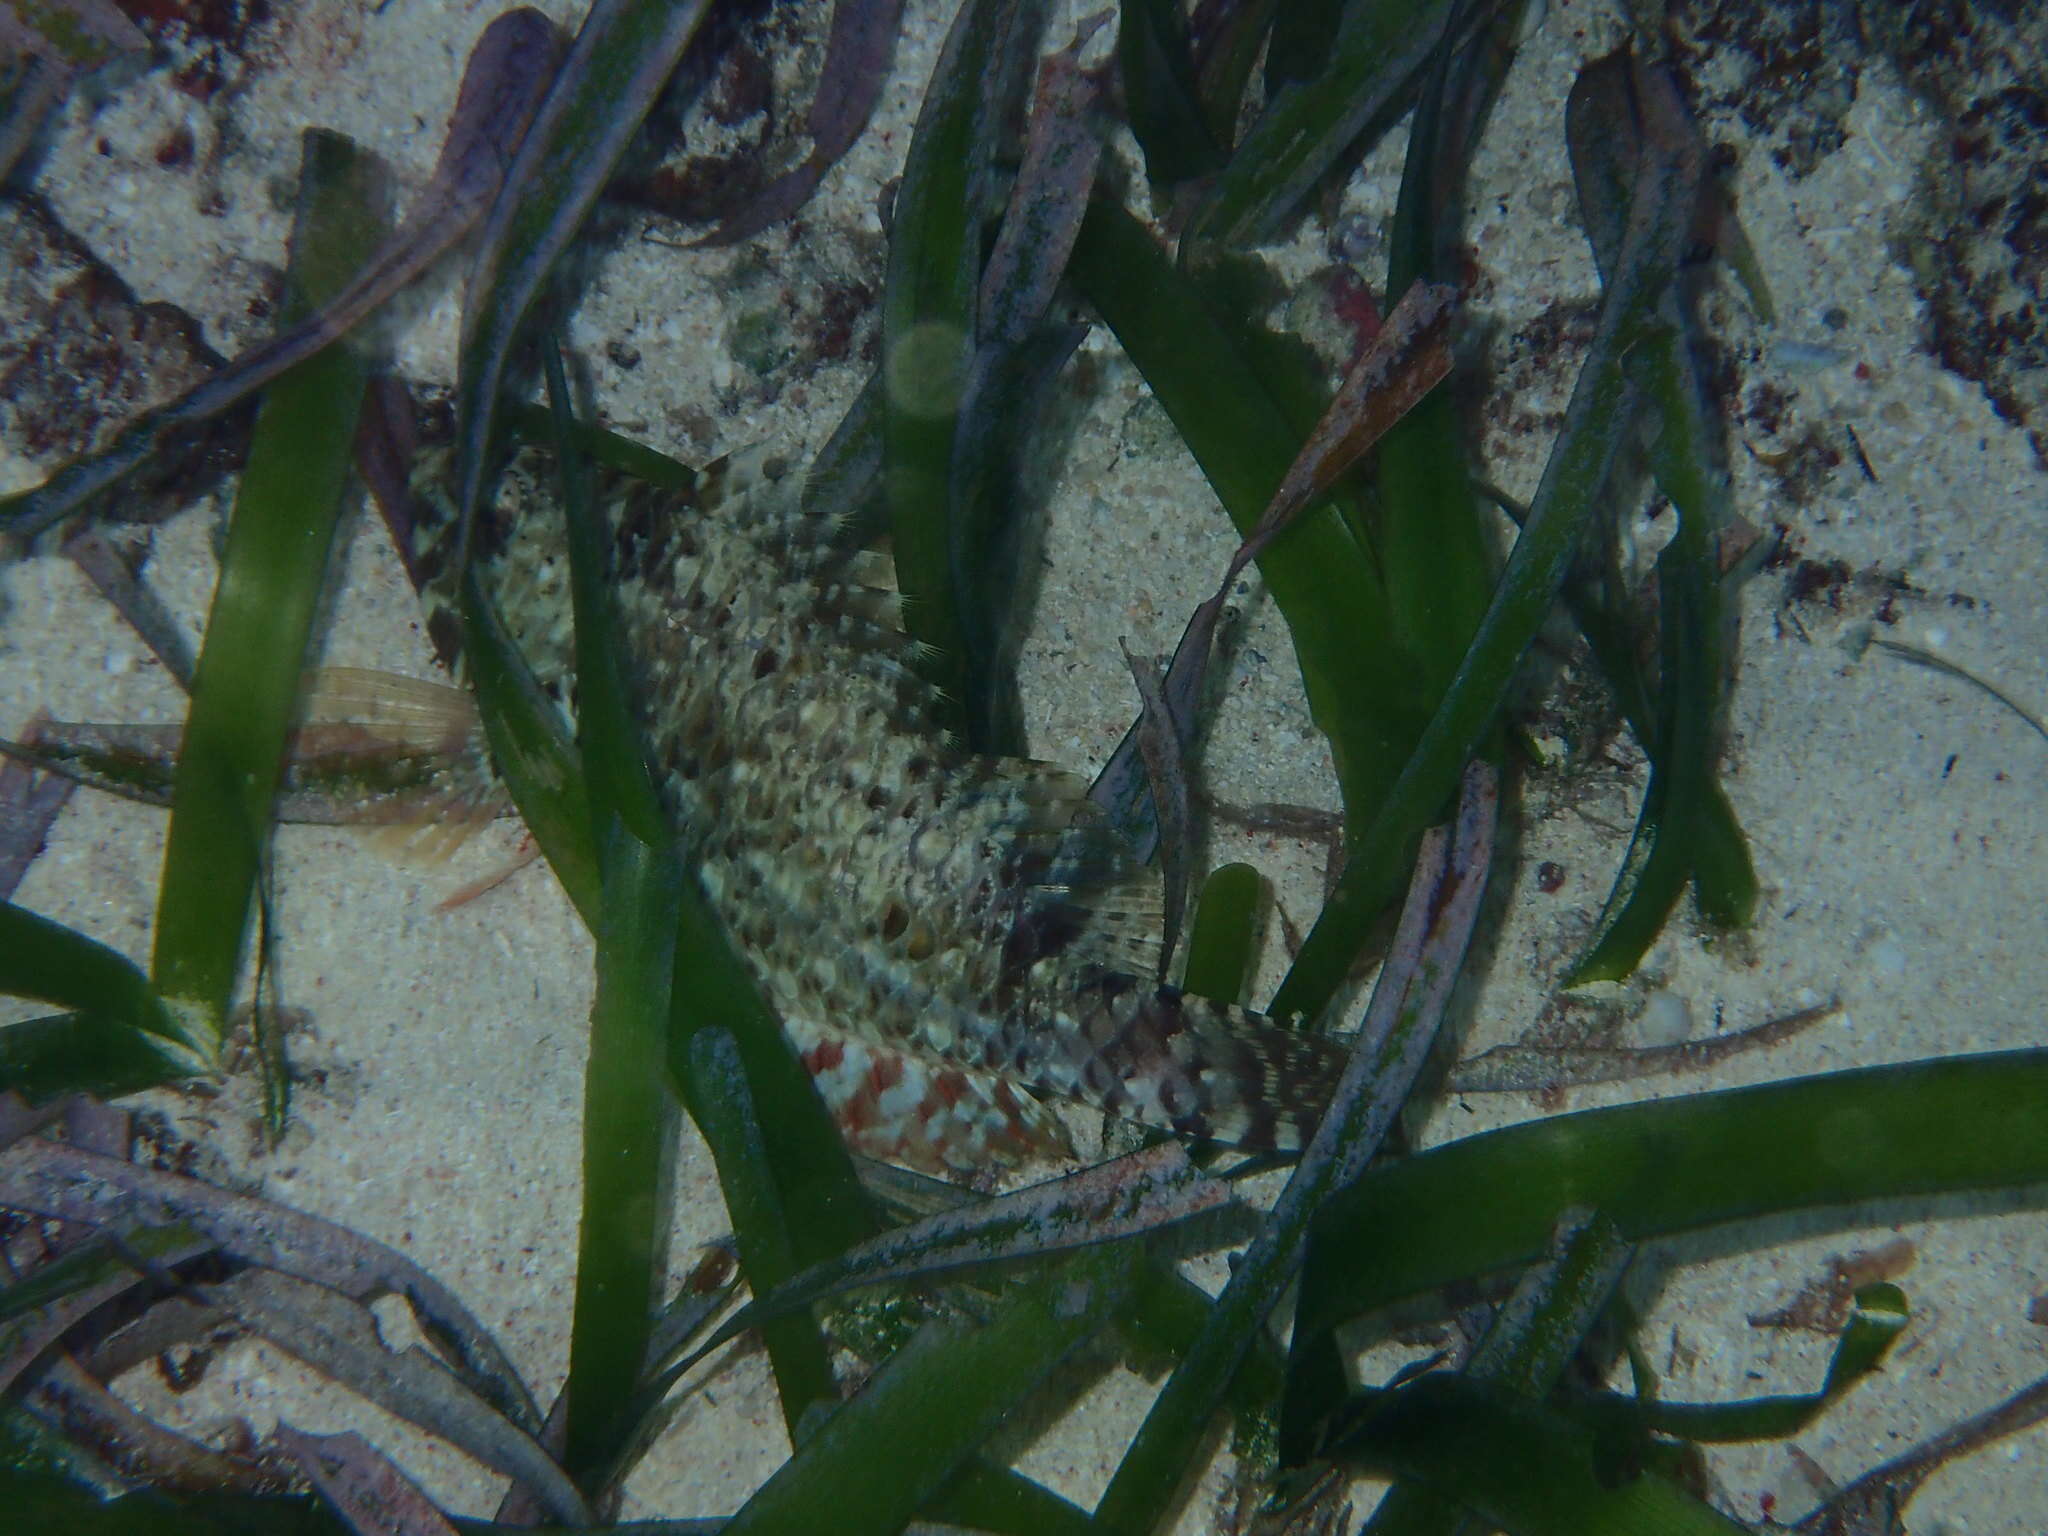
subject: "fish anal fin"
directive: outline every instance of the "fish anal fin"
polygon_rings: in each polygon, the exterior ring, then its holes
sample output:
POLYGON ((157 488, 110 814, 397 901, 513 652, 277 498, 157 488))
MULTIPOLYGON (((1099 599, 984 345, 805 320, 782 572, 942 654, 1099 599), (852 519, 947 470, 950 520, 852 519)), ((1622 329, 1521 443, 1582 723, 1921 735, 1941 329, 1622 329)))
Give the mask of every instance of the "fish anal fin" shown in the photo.
POLYGON ((1054 1112, 1029 1094, 993 1076, 934 1061, 866 1038, 787 1019, 784 1026, 833 1118, 855 1152, 954 1180, 1006 1168, 1031 1158, 1073 1155, 1065 1127, 1054 1112))

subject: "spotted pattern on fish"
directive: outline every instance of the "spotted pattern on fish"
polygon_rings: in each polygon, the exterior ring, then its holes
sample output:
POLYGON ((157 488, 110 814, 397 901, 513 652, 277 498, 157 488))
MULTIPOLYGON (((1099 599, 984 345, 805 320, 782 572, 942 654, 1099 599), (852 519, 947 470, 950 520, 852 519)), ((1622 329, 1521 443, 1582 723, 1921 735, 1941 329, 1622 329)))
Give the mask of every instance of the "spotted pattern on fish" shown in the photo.
MULTIPOLYGON (((620 631, 664 797, 713 904, 783 1019, 788 1034, 851 1145, 869 1155, 958 1178, 1071 1147, 1050 1101, 1076 1102, 1177 1133, 1258 1148, 1296 1148, 1315 1125, 1344 1057, 1331 1041, 1143 981, 1159 902, 1156 877, 1136 865, 1074 775, 1044 763, 968 756, 933 725, 932 692, 916 672, 887 556, 858 545, 847 528, 802 510, 798 476, 764 452, 720 460, 687 495, 608 473, 599 477, 620 631)), ((573 640, 568 563, 550 459, 532 448, 518 454, 472 531, 472 558, 534 672, 573 722, 573 640)), ((410 562, 427 600, 429 629, 446 656, 457 657, 459 629, 444 591, 455 529, 429 509, 411 532, 410 562)))

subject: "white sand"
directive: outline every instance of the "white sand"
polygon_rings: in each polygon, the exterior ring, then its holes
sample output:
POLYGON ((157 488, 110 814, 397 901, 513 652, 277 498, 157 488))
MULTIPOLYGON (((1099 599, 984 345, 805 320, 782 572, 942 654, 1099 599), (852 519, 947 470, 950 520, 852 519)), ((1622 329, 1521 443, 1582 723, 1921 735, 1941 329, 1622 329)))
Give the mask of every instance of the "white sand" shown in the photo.
MULTIPOLYGON (((2035 1001, 2047 981, 2041 799, 2048 744, 1978 691, 1856 647, 1883 594, 1852 582, 1839 604, 1793 603, 1776 571, 1746 586, 1727 778, 1766 889, 1754 930, 1710 949, 1683 912, 1635 982, 1591 995, 1625 1017, 1658 995, 1649 1028, 1735 1029, 1831 996, 1843 1012, 1797 1040, 1703 1077, 1569 1091, 1568 1108, 1859 1065, 2039 1043, 2035 1001)), ((246 1083, 214 1102, 151 1098, 268 1194, 391 1242, 449 1282, 500 1336, 544 1400, 563 1375, 577 1208, 581 1040, 589 999, 588 943, 549 875, 537 868, 450 914, 434 903, 510 855, 516 834, 494 828, 445 869, 396 868, 349 831, 290 827, 278 835, 281 988, 313 1018, 293 1057, 327 1077, 298 1091, 295 1130, 280 1152, 258 1153, 246 1083)), ((2048 705, 2041 468, 2025 438, 1920 347, 1919 303, 1885 241, 1935 137, 1930 115, 1873 65, 1841 150, 1795 182, 1734 121, 1712 119, 1709 133, 1742 146, 1739 199, 1782 317, 1766 332, 1724 282, 1709 311, 1748 391, 1769 380, 1791 397, 1782 433, 1737 429, 1737 506, 1757 525, 1785 524, 1807 557, 1910 579, 1887 634, 1967 665, 2038 709, 2048 705), (1774 454, 1812 427, 1845 457, 1795 506, 1741 443, 1774 454), (1877 476, 1867 480, 1846 447, 1851 426, 1877 476)), ((155 73, 70 121, 38 184, 58 216, 139 291, 192 312, 223 352, 251 338, 247 306, 281 262, 287 220, 263 189, 291 183, 302 126, 339 128, 387 159, 405 189, 424 181, 481 6, 301 0, 259 36, 247 90, 202 108, 155 73), (217 170, 162 169, 152 148, 181 121, 217 170), (196 211, 210 186, 227 192, 223 216, 196 211)), ((1718 1257, 1673 1273, 1640 1335, 1679 1401, 1812 1390, 1828 1355, 1824 1336, 1750 1326, 1843 1253, 1904 1234, 1919 1256, 1903 1277, 1916 1319, 1889 1366, 1795 1443, 1842 1481, 2048 1370, 2048 1333, 2026 1320, 2048 1245, 2037 1214, 1943 1215, 1870 1230, 1796 1235, 1765 1253, 1718 1257)), ((805 216, 801 246, 778 230, 734 251, 689 252, 640 240, 641 220, 604 257, 570 330, 610 420, 691 460, 768 437, 815 447, 860 382, 857 360, 760 378, 730 354, 734 326, 848 278, 880 291, 876 188, 894 173, 949 5, 921 0, 877 121, 805 216), (606 359, 612 341, 639 351, 630 371, 606 359)), ((1097 373, 1051 499, 1043 599, 1023 674, 1034 750, 1082 769, 1101 763, 1136 706, 1116 641, 1165 652, 1230 554, 1228 524, 1115 345, 1099 332, 1084 349, 1097 373)), ((1577 64, 1619 36, 1607 7, 1559 2, 1525 51, 1482 154, 1472 199, 1481 316, 1513 334, 1554 304, 1584 305, 1596 291, 1562 150, 1561 103, 1577 64)), ((1627 768, 1529 788, 1515 856, 1496 875, 1513 892, 1465 1027, 1473 1049, 1520 1038, 1546 1011, 1611 879, 1643 775, 1626 745, 1627 768), (1561 890, 1537 891, 1543 860, 1564 866, 1561 890)), ((0 571, 0 730, 13 735, 38 704, 65 718, 175 720, 178 695, 67 564, 46 558, 0 571)), ((488 1512, 497 1483, 263 1347, 239 1347, 177 1400, 139 1372, 135 1398, 180 1423, 362 1427, 453 1509, 488 1512)), ((1304 710, 1285 632, 1269 602, 1254 597, 1215 733, 1209 781, 1223 800, 1335 804, 1324 752, 1304 710)), ((727 1513, 786 1453, 761 1358, 741 1351, 714 1374, 632 1481, 625 1516, 727 1513)), ((66 813, 18 899, 145 960, 162 815, 84 793, 66 813)), ((356 518, 325 659, 424 674, 432 665, 396 564, 374 519, 356 518)), ((2011 1534, 2041 1530, 2048 1438, 2035 1431, 1944 1473, 1912 1507, 1914 1529, 2011 1534)), ((1099 1491, 1152 1388, 1115 1370, 1019 1464, 1086 1502, 1099 1491)), ((1553 428, 1511 429, 1561 410, 1577 358, 1572 353, 1500 365, 1516 392, 1489 407, 1494 477, 1522 495, 1533 487, 1553 428)), ((1813 1497, 1781 1443, 1716 1453, 1713 1474, 1738 1517, 1802 1513, 1813 1497)), ((212 577, 210 504, 162 529, 148 574, 196 630, 212 577)), ((1211 852, 1260 863, 1297 921, 1315 911, 1318 851, 1219 830, 1211 852)), ((456 303, 447 275, 396 344, 408 375, 449 379, 456 303)), ((724 1222, 706 1158, 687 1131, 679 1181, 677 1272, 724 1222)), ((1444 1105, 1428 1136, 1446 1139, 1541 1112, 1524 1094, 1444 1105)), ((1397 144, 1343 202, 1369 232, 1392 210, 1397 144)), ((1182 1530, 1223 1529, 1230 1506, 1226 1459, 1189 1502, 1182 1530)), ((1327 259, 1311 234, 1281 258, 1297 281, 1327 259)), ((0 483, 27 483, 39 467, 0 460, 0 483)), ((777 98, 800 119, 799 81, 783 78, 777 98)))

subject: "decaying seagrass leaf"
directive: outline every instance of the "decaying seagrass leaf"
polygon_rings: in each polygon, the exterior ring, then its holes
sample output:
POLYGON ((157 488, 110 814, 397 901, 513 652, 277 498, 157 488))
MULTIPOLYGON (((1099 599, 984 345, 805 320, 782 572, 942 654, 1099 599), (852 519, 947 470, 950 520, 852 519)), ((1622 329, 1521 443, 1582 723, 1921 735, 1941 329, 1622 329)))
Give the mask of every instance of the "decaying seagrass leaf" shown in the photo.
POLYGON ((150 1286, 158 1273, 213 1248, 212 1242, 186 1225, 138 1228, 122 1234, 117 1242, 104 1236, 25 1271, 0 1291, 0 1395, 11 1391, 17 1380, 74 1326, 111 1301, 139 1287, 150 1286))
POLYGON ((714 247, 738 244, 791 216, 807 202, 828 172, 857 140, 880 97, 900 24, 901 0, 836 0, 820 82, 805 121, 814 145, 803 161, 766 185, 694 245, 714 247))
POLYGON ((575 1486, 529 1430, 510 1422, 430 1352, 413 1346, 396 1352, 382 1342, 376 1320, 368 1307, 331 1289, 263 1268, 253 1268, 222 1283, 199 1287, 202 1294, 289 1354, 371 1402, 434 1433, 492 1469, 514 1477, 535 1490, 555 1517, 574 1523, 588 1521, 590 1511, 575 1486))
MULTIPOLYGON (((129 1162, 127 1115, 81 1098, 33 1110, 12 1094, 0 1095, 0 1207, 74 1224, 91 1236, 0 1285, 0 1391, 19 1390, 30 1405, 111 1456, 124 1472, 163 1487, 283 1492, 289 1481, 276 1457, 227 1455, 183 1438, 130 1409, 105 1389, 112 1377, 181 1342, 256 1334, 360 1396, 420 1426, 533 1491, 547 1515, 575 1525, 591 1521, 590 1506, 541 1440, 538 1414, 495 1342, 432 1277, 368 1238, 263 1200, 129 1162), (391 1292, 406 1297, 419 1323, 447 1352, 387 1345, 368 1300, 391 1292), (61 1115, 70 1144, 58 1144, 38 1134, 61 1115), (118 1304, 127 1320, 106 1316, 118 1304)), ((345 1456, 342 1464, 308 1471, 339 1506, 378 1496, 376 1464, 345 1456)))
POLYGON ((1228 1186, 1195 1168, 1178 1142, 1163 1143, 989 1200, 961 1205, 891 1230, 797 1276, 745 1306, 663 1378, 670 1379, 744 1331, 822 1299, 865 1286, 932 1278, 971 1267, 1040 1256, 1159 1229, 1227 1206, 1234 1200, 1228 1186))
POLYGON ((272 1433, 277 1443, 288 1451, 325 1501, 360 1536, 455 1536, 455 1529, 433 1503, 385 1456, 355 1432, 312 1436, 281 1421, 272 1433))
POLYGON ((1449 328, 1456 306, 1456 293, 1449 286, 1417 283, 1400 297, 1371 343, 1350 368, 1331 403, 1283 478, 1257 529, 1235 559, 1225 585, 1301 510, 1319 497, 1451 371, 1449 328))
POLYGON ((462 1378, 522 1428, 538 1425, 538 1412, 499 1345, 447 1288, 394 1250, 339 1226, 256 1197, 225 1191, 195 1179, 29 1136, 0 1151, 0 1206, 121 1232, 142 1225, 190 1224, 240 1261, 304 1279, 361 1300, 388 1293, 405 1297, 426 1330, 446 1346, 462 1378))
POLYGON ((56 774, 38 771, 33 764, 7 754, 4 745, 0 745, 0 900, 10 899, 26 872, 42 850, 49 831, 74 787, 71 780, 56 774))
POLYGON ((1137 743, 1150 786, 1158 826, 1163 884, 1163 922, 1158 979, 1163 981, 1178 941, 1188 885, 1192 821, 1186 738, 1167 699, 1166 682, 1155 663, 1133 654, 1126 643, 1122 650, 1141 699, 1141 712, 1137 727, 1137 743))
POLYGON ((90 1446, 96 1458, 123 1480, 162 1492, 216 1495, 274 1495, 289 1491, 290 1475, 260 1454, 253 1457, 206 1444, 170 1429, 133 1408, 61 1351, 48 1361, 32 1385, 22 1390, 21 1401, 32 1414, 61 1429, 72 1443, 90 1446))
POLYGON ((1502 1045, 1459 1063, 1444 1081, 1447 1093, 1534 1091, 1569 1085, 1628 1080, 1665 1073, 1702 1071, 1750 1050, 1776 1045, 1834 1014, 1841 1005, 1834 999, 1789 1013, 1740 1030, 1661 1046, 1626 1047, 1502 1045))

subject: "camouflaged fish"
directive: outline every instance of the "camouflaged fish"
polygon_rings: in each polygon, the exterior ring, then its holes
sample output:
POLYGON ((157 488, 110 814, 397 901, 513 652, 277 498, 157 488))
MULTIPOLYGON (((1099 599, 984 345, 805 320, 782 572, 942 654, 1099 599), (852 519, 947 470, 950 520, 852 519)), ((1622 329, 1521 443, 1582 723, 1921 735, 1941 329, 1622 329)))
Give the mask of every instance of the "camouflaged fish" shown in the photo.
MULTIPOLYGON (((849 1144, 872 1157, 958 1177, 1071 1148, 1051 1101, 1073 1102, 1185 1135, 1259 1148, 1296 1148, 1312 1129, 1344 1063, 1335 1043, 1145 981, 1156 960, 1157 880, 1135 864, 1076 776, 1042 763, 965 755, 934 726, 931 689, 913 670, 889 559, 799 503, 799 476, 758 451, 719 462, 685 495, 619 475, 601 476, 597 500, 609 519, 611 575, 628 666, 666 802, 718 913, 754 969, 849 1144)), ((535 674, 569 712, 573 643, 568 561, 550 456, 531 448, 518 454, 472 533, 472 558, 535 674)), ((437 647, 456 656, 460 630, 446 590, 456 531, 445 513, 416 508, 410 555, 437 647)))

